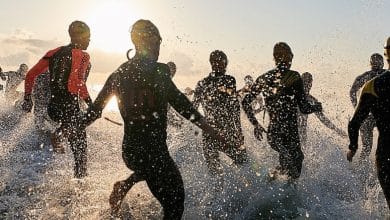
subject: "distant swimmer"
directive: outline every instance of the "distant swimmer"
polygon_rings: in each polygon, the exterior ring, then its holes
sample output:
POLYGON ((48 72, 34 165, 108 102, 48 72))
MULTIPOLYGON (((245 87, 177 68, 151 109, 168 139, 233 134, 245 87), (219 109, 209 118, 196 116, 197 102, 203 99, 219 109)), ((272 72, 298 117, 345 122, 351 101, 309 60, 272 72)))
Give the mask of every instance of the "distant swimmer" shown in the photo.
MULTIPOLYGON (((350 97, 353 107, 356 108, 357 104, 357 95, 358 91, 362 88, 365 83, 380 75, 386 71, 383 67, 384 65, 384 61, 382 55, 378 54, 379 53, 375 53, 371 55, 370 60, 371 70, 368 71, 358 76, 355 80, 350 90, 350 97)), ((362 145, 361 159, 367 160, 370 154, 372 148, 373 142, 373 130, 375 126, 375 121, 371 112, 365 121, 364 120, 360 130, 361 135, 362 145)))
MULTIPOLYGON (((301 75, 303 81, 305 94, 308 101, 310 104, 318 103, 318 100, 313 96, 309 93, 312 87, 313 79, 312 73, 306 72, 301 75)), ((343 137, 347 137, 347 133, 333 124, 331 120, 324 115, 323 111, 319 111, 314 113, 315 115, 320 121, 323 124, 328 128, 336 132, 339 136, 343 137)), ((307 123, 308 115, 306 114, 299 114, 298 121, 301 144, 306 145, 307 141, 307 123)))
POLYGON ((24 63, 19 66, 18 70, 14 71, 2 72, 0 74, 2 80, 6 80, 5 91, 5 96, 8 103, 14 104, 14 103, 18 98, 23 97, 21 93, 17 91, 18 86, 25 80, 26 74, 28 71, 28 66, 24 63))
POLYGON ((226 73, 226 69, 228 64, 228 60, 226 54, 220 50, 216 50, 210 53, 209 61, 212 69, 209 75, 197 83, 194 94, 194 99, 193 103, 196 109, 201 105, 203 109, 207 122, 224 134, 229 139, 228 146, 226 146, 212 138, 209 134, 203 132, 203 153, 210 173, 213 177, 217 178, 215 188, 219 192, 223 187, 223 172, 220 160, 219 152, 223 152, 232 159, 235 164, 241 165, 247 161, 247 152, 244 143, 244 137, 242 131, 240 117, 240 106, 236 92, 236 81, 234 77, 226 73))
POLYGON ((364 122, 369 116, 371 112, 379 132, 376 156, 376 163, 378 179, 384 193, 389 208, 390 210, 390 36, 384 46, 385 54, 389 67, 387 71, 376 77, 364 84, 359 101, 356 108, 353 116, 348 126, 349 138, 350 139, 349 150, 347 154, 347 159, 351 161, 356 153, 358 146, 358 142, 359 130, 364 122))
POLYGON ((255 137, 261 140, 263 133, 267 133, 267 138, 268 142, 272 148, 279 153, 279 161, 280 165, 276 168, 280 174, 286 174, 290 180, 294 180, 300 177, 304 156, 301 147, 298 130, 298 109, 305 114, 322 111, 322 106, 320 102, 311 103, 307 100, 304 90, 303 81, 299 73, 290 69, 293 58, 293 54, 289 45, 283 42, 275 43, 273 54, 276 68, 271 70, 260 76, 259 76, 242 102, 243 108, 254 128, 254 133, 255 137), (252 103, 260 93, 265 98, 265 106, 269 116, 270 120, 267 132, 263 128, 259 123, 256 118, 252 107, 252 103))

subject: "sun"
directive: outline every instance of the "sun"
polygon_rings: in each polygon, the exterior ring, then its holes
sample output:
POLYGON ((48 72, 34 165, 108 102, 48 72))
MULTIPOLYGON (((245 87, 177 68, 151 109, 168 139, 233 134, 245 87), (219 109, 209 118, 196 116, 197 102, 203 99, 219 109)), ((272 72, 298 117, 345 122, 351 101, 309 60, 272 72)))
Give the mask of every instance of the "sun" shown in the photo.
POLYGON ((123 53, 128 50, 131 45, 129 31, 131 23, 132 25, 139 17, 138 12, 134 10, 134 5, 130 5, 129 2, 123 1, 105 1, 95 5, 90 11, 88 17, 87 15, 86 21, 89 25, 91 30, 91 38, 90 47, 93 49, 98 49, 103 50, 107 52, 114 52, 123 53))

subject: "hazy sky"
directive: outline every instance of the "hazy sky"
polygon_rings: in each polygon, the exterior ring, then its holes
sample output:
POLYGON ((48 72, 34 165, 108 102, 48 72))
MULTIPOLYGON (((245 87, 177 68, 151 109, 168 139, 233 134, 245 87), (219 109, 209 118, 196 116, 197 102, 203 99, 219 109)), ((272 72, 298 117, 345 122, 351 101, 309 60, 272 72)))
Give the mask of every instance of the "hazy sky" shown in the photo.
POLYGON ((383 53, 383 40, 390 35, 390 31, 386 28, 390 19, 390 4, 388 0, 271 0, 267 1, 257 0, 175 0, 171 1, 133 0, 55 0, 0 0, 0 64, 4 69, 13 68, 22 62, 32 65, 48 50, 68 43, 67 28, 70 22, 76 19, 85 21, 90 25, 92 34, 91 43, 88 51, 91 55, 94 75, 107 77, 120 63, 126 60, 125 52, 132 47, 128 32, 132 23, 140 18, 149 19, 159 27, 163 39, 163 43, 160 57, 162 62, 173 61, 177 63, 178 71, 176 78, 179 87, 192 86, 209 72, 208 56, 212 50, 219 49, 225 51, 229 59, 229 71, 241 85, 243 78, 247 73, 257 76, 273 67, 272 48, 277 41, 284 41, 290 44, 295 55, 293 68, 301 72, 310 71, 319 82, 324 83, 329 80, 336 81, 348 87, 355 76, 368 69, 368 57, 375 52, 383 53))

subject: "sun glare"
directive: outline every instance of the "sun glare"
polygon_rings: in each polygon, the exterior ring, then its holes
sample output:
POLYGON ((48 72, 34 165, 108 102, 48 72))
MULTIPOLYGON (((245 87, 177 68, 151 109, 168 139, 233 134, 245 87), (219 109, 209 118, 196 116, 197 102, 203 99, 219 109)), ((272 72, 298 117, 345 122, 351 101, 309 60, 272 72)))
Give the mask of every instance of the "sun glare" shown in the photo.
POLYGON ((86 22, 90 25, 91 31, 91 42, 90 44, 91 48, 95 48, 103 50, 109 52, 124 52, 131 46, 129 32, 130 25, 136 21, 139 17, 136 11, 134 11, 128 2, 116 1, 104 1, 104 3, 98 4, 92 9, 89 16, 87 17, 86 22))

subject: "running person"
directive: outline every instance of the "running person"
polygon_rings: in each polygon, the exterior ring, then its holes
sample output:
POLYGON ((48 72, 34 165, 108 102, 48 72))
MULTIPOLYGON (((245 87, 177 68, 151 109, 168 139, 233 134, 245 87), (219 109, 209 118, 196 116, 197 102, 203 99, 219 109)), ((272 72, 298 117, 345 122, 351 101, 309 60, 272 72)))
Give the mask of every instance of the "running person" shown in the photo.
POLYGON ((349 123, 348 128, 350 142, 349 147, 349 151, 347 154, 347 159, 351 162, 358 148, 358 143, 359 129, 371 112, 372 114, 379 132, 376 154, 376 162, 378 179, 383 190, 389 208, 390 210, 390 70, 390 36, 384 46, 386 59, 389 65, 389 70, 377 77, 367 82, 364 86, 356 109, 352 119, 349 123))
POLYGON ((224 152, 232 159, 234 163, 240 165, 247 161, 247 153, 244 147, 244 137, 242 133, 240 118, 240 105, 237 98, 236 85, 236 81, 234 77, 226 74, 226 69, 228 62, 226 54, 219 50, 215 50, 210 55, 209 61, 211 65, 212 71, 208 76, 197 83, 194 94, 194 105, 197 109, 201 104, 207 121, 220 132, 224 133, 226 137, 229 137, 228 148, 211 137, 208 133, 203 133, 203 152, 210 174, 219 178, 216 189, 221 190, 223 185, 222 171, 222 167, 220 163, 219 152, 224 152))
MULTIPOLYGON (((313 81, 313 77, 311 73, 307 72, 304 72, 301 77, 303 81, 305 95, 309 103, 314 104, 314 103, 318 103, 318 100, 310 94, 310 89, 311 91, 313 81)), ((314 113, 316 117, 320 120, 320 122, 328 128, 336 132, 339 136, 343 137, 347 137, 347 136, 346 132, 342 130, 332 123, 332 121, 324 115, 323 111, 319 111, 321 112, 316 112, 314 113)), ((306 114, 299 114, 298 121, 299 130, 301 143, 305 146, 307 142, 307 121, 308 115, 306 114)))
POLYGON ((45 56, 27 73, 25 87, 25 100, 23 104, 25 111, 30 112, 32 108, 32 104, 31 94, 36 77, 48 70, 50 74, 50 84, 51 98, 48 107, 48 112, 49 116, 53 121, 57 122, 61 125, 52 136, 52 142, 53 148, 56 152, 63 153, 65 148, 59 143, 63 138, 68 139, 75 158, 74 175, 77 179, 87 176, 87 148, 86 131, 81 125, 81 117, 83 114, 80 108, 79 103, 80 99, 90 104, 92 103, 86 86, 86 82, 90 67, 89 57, 88 53, 84 52, 88 47, 90 39, 90 28, 83 22, 79 21, 75 21, 70 24, 68 31, 72 42, 69 45, 56 48, 47 52, 45 56))
POLYGON ((52 123, 52 122, 48 114, 47 109, 51 98, 51 94, 50 89, 48 86, 50 83, 50 73, 47 71, 43 73, 36 77, 32 93, 33 105, 34 119, 34 123, 37 131, 38 131, 42 133, 46 131, 49 131, 51 128, 46 125, 46 122, 50 124, 52 123))
POLYGON ((279 161, 280 165, 276 168, 283 174, 287 174, 290 179, 296 179, 300 177, 304 156, 301 147, 298 130, 297 117, 298 119, 298 107, 302 113, 307 114, 322 111, 321 103, 310 104, 306 98, 304 91, 302 78, 300 77, 299 73, 290 69, 293 57, 293 54, 289 46, 283 42, 279 42, 274 47, 273 55, 275 60, 276 68, 258 77, 255 83, 251 88, 250 94, 246 95, 242 103, 244 110, 248 117, 249 121, 253 124, 255 137, 261 140, 264 130, 255 117, 251 103, 261 92, 265 100, 266 109, 270 118, 267 135, 268 142, 272 148, 279 153, 279 161))
POLYGON ((1 77, 3 80, 6 79, 5 92, 5 96, 8 103, 14 104, 15 100, 19 99, 20 94, 17 90, 18 86, 25 80, 26 74, 28 70, 28 66, 24 63, 19 66, 19 67, 17 71, 13 71, 3 72, 1 73, 1 77))
MULTIPOLYGON (((355 108, 357 104, 357 95, 358 91, 362 88, 365 83, 387 71, 383 69, 384 63, 383 56, 377 53, 373 53, 370 59, 371 70, 364 73, 358 76, 355 80, 350 90, 350 97, 353 107, 355 108)), ((366 120, 362 123, 361 129, 362 151, 360 156, 362 160, 368 159, 372 148, 373 142, 373 130, 375 126, 375 122, 374 118, 371 113, 370 113, 366 120)))
POLYGON ((89 124, 101 116, 102 111, 113 94, 117 97, 119 109, 124 122, 124 137, 122 147, 122 155, 127 167, 135 172, 126 179, 115 183, 109 201, 113 216, 118 213, 122 200, 134 184, 141 181, 146 181, 150 190, 163 207, 164 219, 181 219, 184 209, 184 188, 181 175, 175 163, 171 157, 166 143, 167 133, 167 114, 168 104, 183 116, 214 136, 220 138, 195 109, 187 98, 179 91, 171 80, 169 67, 165 64, 157 62, 160 49, 161 39, 158 28, 148 20, 139 20, 132 25, 131 37, 136 49, 136 53, 134 57, 122 65, 110 76, 87 114, 87 119, 85 124, 89 124))

